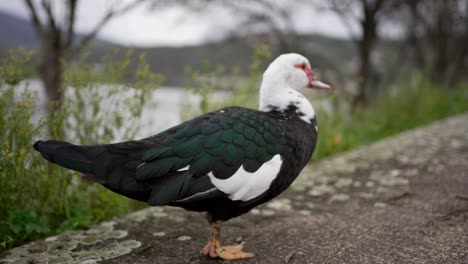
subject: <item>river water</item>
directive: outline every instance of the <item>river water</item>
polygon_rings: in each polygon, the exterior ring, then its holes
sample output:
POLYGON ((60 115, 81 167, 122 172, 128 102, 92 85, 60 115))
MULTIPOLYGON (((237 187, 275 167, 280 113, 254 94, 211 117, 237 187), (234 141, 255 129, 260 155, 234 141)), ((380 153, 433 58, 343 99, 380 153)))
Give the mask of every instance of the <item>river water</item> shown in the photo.
MULTIPOLYGON (((182 111, 192 110, 193 111, 197 111, 200 101, 200 96, 193 93, 190 90, 179 87, 171 87, 163 86, 155 89, 149 104, 144 109, 141 116, 136 118, 140 118, 142 126, 137 136, 140 137, 144 137, 149 136, 180 123, 182 120, 182 111)), ((36 110, 32 121, 37 122, 41 116, 43 116, 46 103, 46 95, 41 82, 35 79, 32 79, 21 82, 16 89, 18 95, 27 87, 29 91, 37 95, 36 98, 36 110)), ((221 94, 217 94, 215 98, 221 99, 221 94)), ((122 94, 122 96, 129 96, 129 94, 122 94)))

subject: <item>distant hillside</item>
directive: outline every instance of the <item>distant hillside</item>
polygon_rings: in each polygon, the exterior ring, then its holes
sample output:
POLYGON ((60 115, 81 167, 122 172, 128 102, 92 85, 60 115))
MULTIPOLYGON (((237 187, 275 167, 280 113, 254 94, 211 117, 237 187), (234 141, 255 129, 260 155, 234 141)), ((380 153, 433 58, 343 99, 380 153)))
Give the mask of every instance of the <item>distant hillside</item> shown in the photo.
MULTIPOLYGON (((13 15, 0 11, 0 55, 5 54, 5 50, 6 51, 10 49, 20 48, 35 49, 39 47, 39 43, 37 39, 36 34, 32 26, 31 22, 22 18, 17 17, 13 15)), ((95 45, 113 45, 101 39, 97 39, 94 41, 95 45)), ((79 34, 75 37, 78 41, 84 36, 79 34)))
MULTIPOLYGON (((238 68, 241 73, 247 73, 252 57, 255 44, 240 38, 233 38, 219 43, 210 43, 198 46, 174 47, 134 48, 134 57, 144 52, 153 72, 162 73, 166 78, 166 85, 182 86, 187 83, 187 79, 184 75, 184 68, 201 69, 205 60, 215 64, 221 64, 227 69, 238 68)), ((321 68, 343 71, 352 62, 355 55, 354 47, 350 41, 315 35, 307 35, 299 38, 301 48, 300 52, 310 58, 312 65, 321 68)), ((23 47, 37 50, 38 43, 32 26, 29 21, 0 12, 0 55, 5 55, 8 49, 23 47)), ((128 47, 126 47, 97 39, 90 48, 90 60, 97 62, 112 50, 119 49, 122 55, 128 47)), ((277 56, 279 52, 273 47, 273 55, 277 56)))
MULTIPOLYGON (((235 67, 242 73, 248 74, 250 64, 251 64, 255 46, 252 42, 241 38, 233 38, 217 43, 209 43, 197 46, 175 47, 134 48, 134 56, 144 53, 153 71, 162 74, 166 77, 166 85, 182 86, 190 81, 184 74, 185 69, 189 67, 196 70, 202 69, 203 65, 207 61, 215 65, 222 64, 228 72, 235 67)), ((354 46, 350 41, 331 38, 318 35, 300 36, 301 50, 292 52, 300 52, 310 59, 313 67, 321 69, 332 69, 335 71, 347 71, 348 68, 352 68, 355 56, 354 46)), ((91 48, 91 60, 97 61, 109 52, 110 45, 101 45, 96 45, 91 48)), ((127 47, 112 45, 112 47, 121 50, 123 54, 127 47)), ((280 52, 272 46, 273 57, 276 57, 280 52)))
POLYGON ((4 55, 4 51, 13 48, 21 47, 30 48, 37 48, 37 43, 36 38, 34 30, 28 21, 0 11, 0 50, 4 55))

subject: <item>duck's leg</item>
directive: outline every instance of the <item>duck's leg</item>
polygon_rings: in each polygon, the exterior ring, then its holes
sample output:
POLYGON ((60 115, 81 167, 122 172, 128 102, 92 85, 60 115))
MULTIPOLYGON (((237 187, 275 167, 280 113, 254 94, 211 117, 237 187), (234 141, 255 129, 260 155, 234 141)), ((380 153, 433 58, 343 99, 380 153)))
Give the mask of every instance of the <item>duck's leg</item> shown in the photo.
POLYGON ((227 260, 239 259, 252 258, 256 256, 252 253, 242 251, 243 246, 244 244, 242 243, 238 245, 230 246, 221 246, 220 240, 220 232, 222 224, 222 221, 216 221, 212 223, 212 231, 210 240, 206 246, 200 251, 201 254, 206 255, 212 258, 220 257, 221 258, 227 260))

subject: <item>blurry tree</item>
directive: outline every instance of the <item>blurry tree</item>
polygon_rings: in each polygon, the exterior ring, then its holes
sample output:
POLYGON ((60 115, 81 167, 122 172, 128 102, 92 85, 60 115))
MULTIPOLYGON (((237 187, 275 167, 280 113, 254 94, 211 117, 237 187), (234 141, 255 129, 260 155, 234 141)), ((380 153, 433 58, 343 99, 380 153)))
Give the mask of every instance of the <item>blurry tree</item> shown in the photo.
POLYGON ((227 0, 221 0, 217 1, 209 0, 186 0, 186 2, 201 9, 210 6, 215 6, 226 8, 236 14, 236 19, 240 22, 238 27, 236 28, 237 34, 266 33, 273 37, 273 42, 280 53, 295 51, 296 52, 302 52, 296 30, 292 20, 294 13, 297 9, 302 7, 307 8, 325 8, 333 11, 343 20, 343 24, 349 29, 351 37, 356 44, 359 56, 358 77, 359 83, 357 92, 352 101, 354 106, 367 103, 368 97, 369 81, 373 75, 371 57, 377 43, 378 37, 378 27, 383 19, 387 18, 389 12, 395 10, 399 5, 401 0, 333 0, 325 1, 311 0, 301 1, 294 9, 289 1, 267 0, 260 0, 256 1, 248 0, 231 1, 227 0), (355 35, 351 25, 357 22, 361 32, 355 35))
POLYGON ((119 1, 114 2, 104 14, 100 20, 92 30, 81 38, 77 40, 75 29, 77 8, 80 0, 50 1, 52 0, 23 0, 30 11, 31 20, 36 33, 40 42, 40 59, 38 67, 39 74, 45 88, 48 98, 48 110, 50 114, 54 112, 61 103, 63 99, 63 84, 64 66, 68 63, 78 54, 95 38, 97 34, 110 20, 131 10, 146 1, 145 0, 119 1))
POLYGON ((358 85, 358 90, 352 101, 353 106, 366 104, 368 100, 369 81, 373 74, 372 59, 371 61, 372 54, 375 49, 378 39, 378 26, 391 9, 393 9, 399 4, 399 0, 331 0, 326 2, 327 7, 339 15, 345 25, 348 29, 353 40, 356 44, 359 52, 359 57, 358 76, 359 80, 358 85), (352 25, 357 21, 361 32, 360 34, 353 34, 352 25))
POLYGON ((287 1, 263 0, 253 1, 246 0, 236 1, 223 0, 224 4, 234 12, 239 14, 239 26, 235 29, 243 29, 242 34, 249 33, 268 33, 266 36, 270 38, 269 42, 275 46, 280 53, 294 52, 300 52, 301 47, 292 21, 292 11, 290 7, 290 3, 287 1))
POLYGON ((442 1, 434 0, 409 0, 404 2, 403 22, 407 24, 406 29, 408 44, 417 66, 430 72, 432 81, 443 84, 452 85, 459 81, 461 78, 465 77, 468 70, 468 1, 464 0, 446 0, 442 1))
POLYGON ((289 1, 268 0, 238 0, 234 1, 228 0, 179 0, 185 7, 197 12, 216 12, 215 9, 222 9, 235 15, 236 28, 227 34, 231 36, 263 36, 267 38, 268 43, 277 49, 279 53, 293 52, 291 51, 300 52, 301 49, 292 19, 292 14, 293 10, 289 1))

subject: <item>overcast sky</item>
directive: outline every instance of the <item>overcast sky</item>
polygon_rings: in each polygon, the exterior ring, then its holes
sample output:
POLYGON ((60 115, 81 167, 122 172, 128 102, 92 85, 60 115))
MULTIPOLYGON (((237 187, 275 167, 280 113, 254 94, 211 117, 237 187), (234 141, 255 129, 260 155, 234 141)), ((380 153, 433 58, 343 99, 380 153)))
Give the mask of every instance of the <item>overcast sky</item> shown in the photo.
MULTIPOLYGON (((143 6, 111 20, 98 35, 100 38, 121 44, 137 46, 170 46, 193 45, 221 38, 236 26, 235 17, 227 13, 219 12, 214 12, 208 15, 197 15, 187 12, 181 8, 170 8, 160 12, 148 11, 147 7, 143 6)), ((299 7, 294 11, 293 22, 296 30, 302 33, 319 33, 339 37, 348 37, 348 32, 338 17, 328 12, 299 7)), ((78 32, 86 32, 93 28, 113 1, 109 0, 81 0, 78 8, 76 28, 78 32)), ((18 0, 9 1, 3 0, 0 4, 0 10, 29 19, 29 12, 22 1, 18 0)), ((63 0, 51 0, 53 2, 63 0)))

